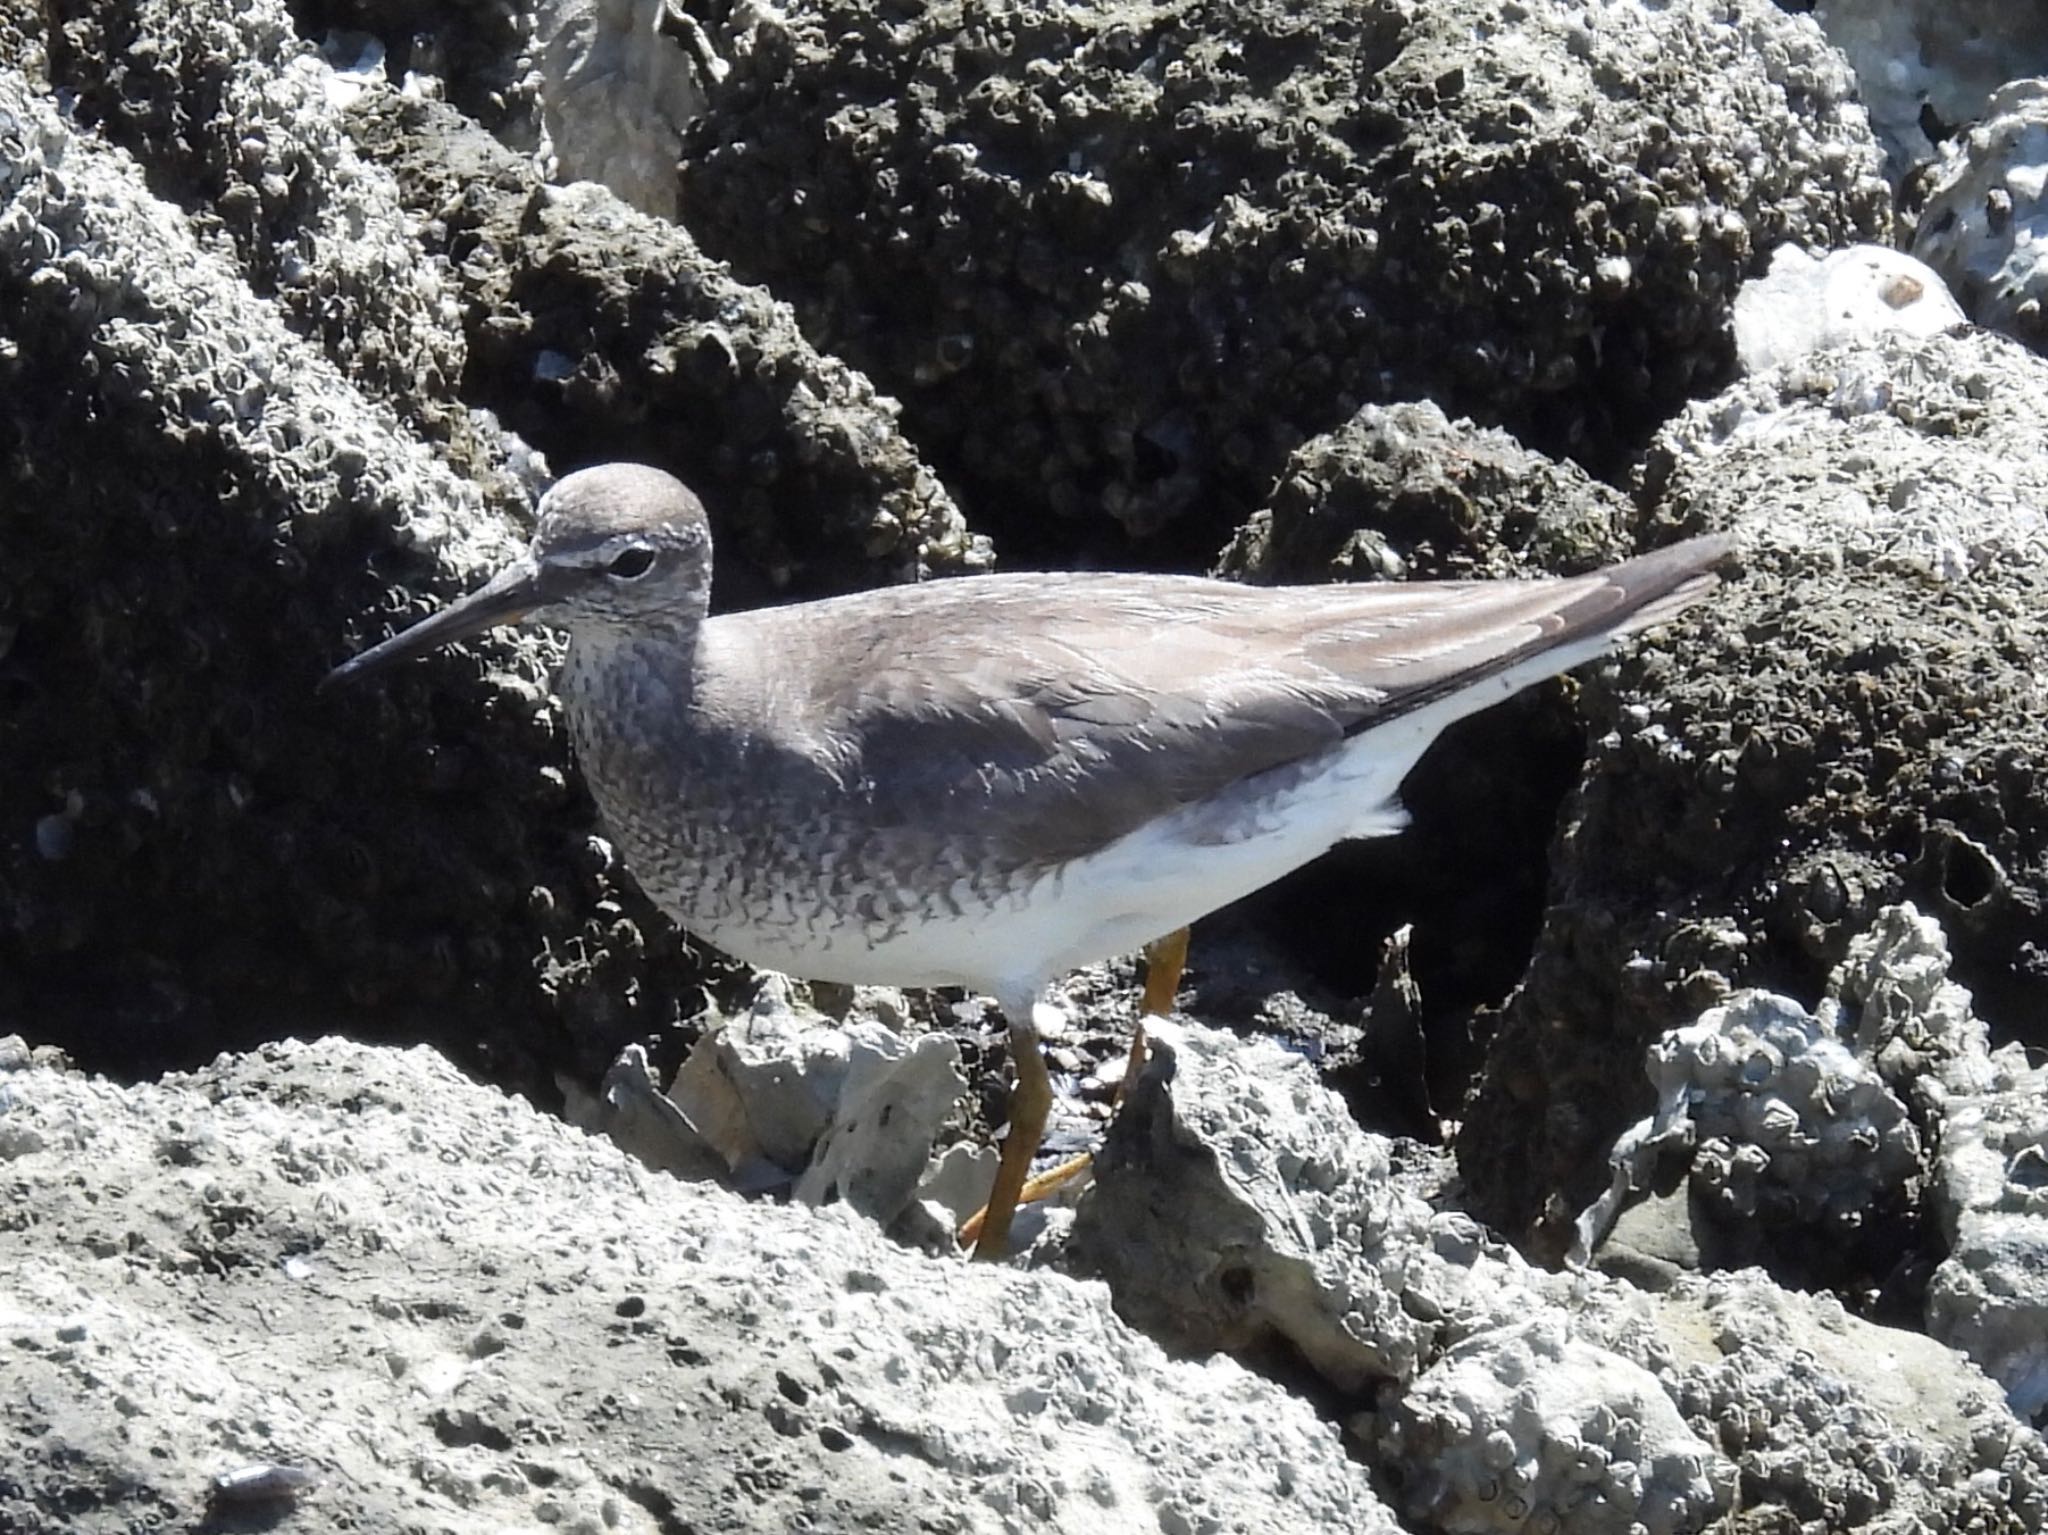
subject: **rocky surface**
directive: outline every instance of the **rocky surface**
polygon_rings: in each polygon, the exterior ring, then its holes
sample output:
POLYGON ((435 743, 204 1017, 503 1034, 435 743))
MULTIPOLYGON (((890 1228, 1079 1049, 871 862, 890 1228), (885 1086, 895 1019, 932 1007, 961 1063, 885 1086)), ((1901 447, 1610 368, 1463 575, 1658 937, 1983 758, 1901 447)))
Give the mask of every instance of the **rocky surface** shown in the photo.
MULTIPOLYGON (((1975 1366, 1916 1331, 1873 1325, 1832 1302, 1780 1289, 1759 1271, 1670 1275, 1654 1290, 1591 1272, 1555 1275, 1533 1267, 1457 1209, 1453 1184, 1409 1147, 1363 1132, 1299 1057, 1190 1024, 1169 1030, 1097 1159, 1097 1184, 1077 1209, 1071 1259, 1107 1279, 1120 1313, 1185 1351, 1225 1348, 1315 1376, 1404 1515, 1431 1529, 1701 1529, 1734 1515, 1760 1528, 2039 1530, 2048 1519, 2048 1450, 1975 1366)), ((1888 941, 1865 955, 1859 974, 1879 992, 1926 981, 1923 951, 1888 941)))
POLYGON ((1885 246, 1854 246, 1817 258, 1790 244, 1773 252, 1769 273, 1744 285, 1734 304, 1733 322, 1738 359, 1744 372, 1754 373, 1801 361, 1817 350, 1862 344, 1887 331, 1928 337, 1966 321, 1942 276, 1923 262, 1885 246))
POLYGON ((1262 498, 1289 451, 1370 403, 1426 396, 1547 451, 1617 465, 1684 399, 1727 375, 1727 304, 1758 257, 1786 240, 1823 247, 1889 232, 1888 198, 1848 72, 1811 23, 1754 0, 1732 4, 1400 3, 1157 0, 1100 7, 942 1, 903 12, 859 0, 799 0, 772 17, 737 5, 711 31, 732 68, 688 137, 683 170, 685 220, 706 246, 793 302, 819 344, 857 363, 904 401, 906 424, 984 528, 1028 553, 1116 537, 1056 520, 1109 518, 1136 539, 1184 517, 1178 547, 1213 547, 1262 498))
POLYGON ((637 209, 670 220, 679 212, 676 169, 683 133, 705 105, 700 73, 716 64, 701 49, 702 31, 682 8, 661 0, 552 0, 534 7, 539 102, 556 180, 599 182, 637 209))
POLYGON ((2048 342, 2048 316, 2042 312, 2048 295, 2048 265, 2036 247, 2048 230, 2048 202, 2041 177, 2048 162, 2048 81, 2034 79, 2001 86, 1983 106, 1982 120, 1958 136, 1929 178, 1926 198, 1911 246, 1915 254, 1940 273, 1975 321, 2013 336, 2040 351, 2048 342))
MULTIPOLYGON (((1795 1262, 1802 1277, 1813 1284, 1817 1259, 1822 1277, 1838 1279, 1845 1259, 1851 1273, 1868 1271, 1873 1256, 1855 1249, 1867 1229, 1890 1233, 1904 1214, 1910 1183, 1924 1171, 1920 1139, 1906 1107, 1873 1066, 1839 1037, 1829 1018, 1813 1016, 1791 999, 1763 991, 1745 991, 1653 1044, 1647 1067, 1659 1100, 1656 1115, 1623 1135, 1618 1147, 1616 1188, 1582 1216, 1572 1258, 1585 1262, 1614 1212, 1615 1197, 1649 1181, 1659 1157, 1675 1153, 1688 1164, 1693 1208, 1701 1221, 1728 1229, 1770 1232, 1775 1248, 1752 1256, 1776 1258, 1779 1273, 1795 1262), (1786 1252, 1788 1232, 1815 1251, 1786 1252)), ((1734 1267, 1730 1242, 1722 1240, 1712 1267, 1734 1267)))
POLYGON ((2032 1196, 2031 1151, 2048 1130, 2048 1103, 2028 1097, 2038 1078, 2018 1043, 1994 1049, 1967 991, 1949 979, 1952 962, 1941 926, 1907 905, 1884 908, 1828 980, 1826 994, 1812 1010, 1767 990, 1745 990, 1651 1045, 1646 1065, 1657 1094, 1656 1112, 1621 1136, 1614 1152, 1614 1185, 1579 1217, 1574 1263, 1599 1252, 1603 1267, 1639 1278, 1661 1258, 1705 1270, 1756 1264, 1805 1284, 1853 1288, 1857 1276, 1879 1275, 1896 1292, 1926 1284, 1940 1250, 1900 1241, 1900 1233, 1939 1228, 1946 1250, 1925 1303, 1931 1331, 1958 1344, 2006 1387, 2015 1411, 2035 1417, 2044 1402, 2039 1356, 2041 1294, 2027 1276, 2030 1249, 2048 1241, 2048 1209, 2032 1196), (1626 1200, 1669 1185, 1674 1167, 1687 1185, 1682 1211, 1667 1192, 1649 1221, 1628 1219, 1614 1243, 1603 1242, 1626 1200), (1657 1226, 1682 1225, 1679 1241, 1657 1226))
MULTIPOLYGON (((337 1041, 281 1045, 158 1084, 125 1088, 29 1064, 18 1040, 0 1048, 0 1171, 9 1195, 0 1223, 0 1332, 9 1381, 0 1403, 0 1528, 40 1535, 206 1527, 214 1477, 270 1463, 311 1474, 312 1484, 255 1512, 281 1528, 815 1531, 1110 1532, 1397 1529, 1329 1428, 1302 1403, 1228 1361, 1174 1362, 1113 1317, 1101 1287, 906 1254, 853 1216, 757 1204, 648 1172, 615 1150, 463 1077, 427 1050, 375 1051, 337 1041)), ((225 1528, 254 1516, 230 1493, 225 1528)))
POLYGON ((1902 184, 1938 157, 1949 134, 1982 119, 1993 92, 2008 82, 2048 71, 2048 19, 2036 9, 1987 0, 1817 0, 1812 14, 1855 70, 1872 126, 1886 149, 1890 175, 1902 184))
POLYGON ((0 370, 11 406, 0 435, 12 496, 0 533, 8 775, 0 790, 6 945, 0 1005, 98 1059, 141 1072, 261 1037, 249 1001, 291 998, 302 1019, 388 1037, 433 1037, 495 1080, 548 1096, 557 1065, 594 1082, 626 1039, 674 1032, 716 966, 680 963, 671 931, 624 879, 572 778, 546 679, 558 648, 544 636, 498 636, 377 690, 315 696, 326 667, 493 565, 514 545, 548 464, 504 423, 526 426, 561 470, 613 450, 674 465, 712 493, 756 590, 819 590, 985 564, 987 557, 863 378, 809 348, 774 301, 733 281, 676 229, 631 212, 594 187, 560 192, 449 109, 338 79, 297 41, 282 5, 198 5, 78 6, 47 45, 47 72, 0 77, 0 295, 10 337, 0 370))
POLYGON ((1647 457, 1638 495, 1659 524, 1754 528, 1744 570, 1668 649, 1640 645, 1614 674, 1592 674, 1592 710, 1607 721, 1553 853, 1551 904, 1526 982, 1506 1010, 1458 1148, 1478 1213, 1556 1255, 1569 1242, 1570 1218, 1598 1193, 1607 1145, 1653 1101, 1641 1064, 1648 1043, 1746 983, 1813 997, 1881 907, 1909 899, 1944 923, 1960 976, 2010 1036, 2041 1042, 2048 992, 2040 935, 2048 898, 2048 833, 2037 813, 2047 749, 2035 664, 2048 638, 2048 468, 2036 425, 2048 403, 2048 364, 1991 332, 1960 331, 1823 352, 1748 381, 1679 415, 1647 457))
POLYGON ((1223 553, 1219 573, 1264 584, 1393 579, 1465 579, 1596 568, 1629 553, 1632 509, 1626 497, 1573 464, 1530 451, 1505 432, 1451 419, 1435 403, 1419 402, 1367 407, 1291 452, 1266 507, 1252 514, 1223 553))
POLYGON ((747 1193, 783 1192, 812 1207, 841 1203, 887 1229, 910 1210, 965 1086, 958 1047, 947 1035, 914 1025, 899 995, 864 988, 856 1012, 833 1019, 800 1002, 786 977, 768 975, 749 1008, 730 1018, 711 1020, 666 1089, 652 1076, 643 1051, 630 1046, 589 1102, 566 1083, 572 1124, 608 1136, 649 1164, 687 1177, 714 1178, 747 1193))
POLYGON ((1992 1048, 1989 1027, 1975 1014, 1969 992, 1950 979, 1952 962, 1941 926, 1906 907, 1887 910, 1836 973, 1824 1014, 1911 1099, 1918 1115, 1935 1133, 1924 1193, 1947 1251, 1929 1281, 1925 1309, 1929 1332, 1965 1352, 2005 1388, 2013 1410, 2040 1425, 2048 1420, 2048 1263, 2048 1073, 2019 1042, 1992 1048))

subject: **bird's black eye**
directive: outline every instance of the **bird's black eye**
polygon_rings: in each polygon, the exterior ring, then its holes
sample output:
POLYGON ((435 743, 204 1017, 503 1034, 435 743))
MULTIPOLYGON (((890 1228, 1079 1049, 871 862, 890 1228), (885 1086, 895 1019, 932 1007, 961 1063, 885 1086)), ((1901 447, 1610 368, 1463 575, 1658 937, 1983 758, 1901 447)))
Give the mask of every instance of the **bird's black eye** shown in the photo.
POLYGON ((643 545, 634 545, 623 550, 611 558, 606 567, 608 575, 623 580, 634 580, 645 575, 653 568, 656 558, 653 549, 643 545))

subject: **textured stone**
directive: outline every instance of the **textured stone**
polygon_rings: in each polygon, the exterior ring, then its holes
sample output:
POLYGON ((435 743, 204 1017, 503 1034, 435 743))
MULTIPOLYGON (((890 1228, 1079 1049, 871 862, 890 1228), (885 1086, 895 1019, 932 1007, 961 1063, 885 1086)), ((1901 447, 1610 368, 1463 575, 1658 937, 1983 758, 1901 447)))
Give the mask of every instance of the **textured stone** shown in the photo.
POLYGON ((1380 1452, 1392 1461, 1421 1461, 1430 1471, 1403 1487, 1408 1514, 1445 1530, 1517 1532, 1531 1528, 1663 1535, 1702 1528, 1732 1505, 1736 1468, 1689 1428, 1654 1375, 1635 1363, 1571 1337, 1561 1318, 1548 1318, 1485 1332, 1449 1350, 1440 1365, 1380 1417, 1380 1452))
POLYGON ((1965 322, 1965 316, 1936 270, 1890 247, 1858 245, 1817 258, 1789 244, 1774 251, 1769 273, 1744 284, 1736 296, 1733 318, 1738 358, 1745 372, 1757 372, 1799 360, 1821 348, 1863 343, 1888 330, 1924 337, 1965 322))
MULTIPOLYGON (((1659 1098, 1657 1113, 1620 1137, 1612 1189, 1580 1216, 1574 1256, 1583 1262, 1628 1196, 1656 1183, 1658 1164, 1677 1161, 1690 1181, 1691 1268, 1765 1262, 1777 1272, 1884 1272, 1887 1280, 1932 1269, 1924 1304, 1929 1334, 1961 1350, 2003 1386, 2015 1414, 2039 1420, 2048 1404, 2048 1179, 2048 1068, 2032 1067, 2017 1043, 1994 1050, 1966 990, 1949 980, 1951 958, 1940 925, 1907 904, 1883 909, 1830 977, 1827 994, 1810 1014, 1786 998, 1748 990, 1654 1045, 1647 1066, 1659 1098), (1933 1228, 1940 1247, 1926 1248, 1913 1235, 1933 1228), (1752 1224, 1746 1244, 1724 1228, 1752 1224)), ((1631 1273, 1645 1255, 1625 1251, 1616 1270, 1603 1245, 1599 1261, 1612 1271, 1631 1273)))
MULTIPOLYGON (((2048 346, 2048 259, 2040 254, 2048 229, 2048 81, 2034 79, 2002 86, 1990 96, 1983 121, 1955 140, 1934 171, 1912 242, 1913 253, 1942 275, 1974 322, 2008 333, 2039 351, 2048 346)), ((2041 42, 2048 49, 2048 28, 2041 42)))
POLYGON ((864 378, 808 348, 785 309, 727 276, 682 234, 589 187, 561 195, 452 109, 334 74, 294 36, 282 3, 71 6, 57 48, 25 35, 17 57, 48 72, 7 77, 0 162, 0 297, 10 339, 0 377, 14 405, 0 434, 0 470, 15 488, 0 533, 0 642, 10 774, 0 796, 4 943, 0 1008, 37 1015, 97 1063, 143 1072, 260 1037, 248 999, 292 997, 327 1021, 378 1037, 432 1035, 493 1079, 546 1099, 558 1067, 595 1082, 628 1039, 655 1037, 666 1070, 718 962, 677 963, 672 935, 594 837, 545 685, 559 647, 543 635, 492 640, 374 695, 314 696, 326 666, 475 578, 521 541, 549 451, 677 461, 733 521, 734 591, 827 590, 982 565, 989 559, 864 378))
POLYGON ((1879 1216, 1903 1214, 1911 1182, 1923 1172, 1920 1137, 1903 1103, 1875 1068, 1836 1034, 1829 1010, 1816 1017, 1787 997, 1747 989, 1651 1046, 1647 1068, 1659 1102, 1655 1116, 1623 1134, 1615 1156, 1616 1184, 1581 1217, 1573 1257, 1586 1262, 1624 1189, 1647 1184, 1658 1157, 1673 1154, 1689 1166, 1692 1192, 1710 1216, 1728 1224, 1755 1222, 1839 1255, 1879 1216))
POLYGON ((1430 1211, 1391 1179, 1387 1143, 1360 1133, 1306 1065, 1271 1041, 1244 1046, 1199 1025, 1153 1022, 1153 1059, 1136 1080, 1095 1162, 1095 1185, 1080 1202, 1071 1244, 1081 1266, 1108 1279, 1123 1314, 1148 1333, 1182 1349, 1248 1351, 1281 1339, 1324 1378, 1352 1392, 1381 1377, 1412 1378, 1435 1335, 1432 1311, 1402 1304, 1410 1248, 1426 1243, 1430 1211))
POLYGON ((1931 1335, 1963 1351, 2004 1387, 2012 1410, 2041 1426, 2048 1418, 2048 1067, 2030 1063, 2026 1047, 2012 1042, 1993 1050, 1987 1025, 1974 1014, 1970 993, 1950 979, 1953 963, 1940 925, 1907 906, 1885 910, 1869 933, 1854 943, 1831 985, 1842 1025, 1914 1102, 1933 1132, 1926 1201, 1947 1248, 1927 1287, 1926 1320, 1931 1335))
POLYGON ((623 201, 644 212, 672 220, 678 212, 677 163, 683 131, 704 104, 697 78, 698 60, 663 22, 670 10, 680 19, 687 14, 667 0, 543 0, 534 7, 542 113, 557 179, 599 181, 623 201))
POLYGON ((828 1019, 796 1001, 789 981, 770 975, 747 1011, 729 1019, 710 1020, 666 1095, 678 1118, 670 1132, 679 1148, 699 1143, 713 1151, 734 1185, 748 1190, 789 1189, 806 1205, 840 1202, 886 1227, 905 1211, 923 1181, 940 1128, 950 1117, 963 1087, 958 1046, 942 1034, 921 1032, 910 1038, 874 1016, 828 1019))
POLYGON ((1813 15, 1856 72, 1860 95, 1888 159, 1888 171, 1895 184, 1907 184, 1915 172, 1941 156, 1940 143, 1950 132, 1983 119, 1991 95, 2008 81, 2048 72, 2048 18, 2035 7, 2014 5, 2002 0, 1818 0, 1813 15))
POLYGON ((213 1476, 271 1461, 314 1473, 297 1515, 322 1527, 750 1531, 899 1529, 1152 1535, 1160 1530, 1394 1532, 1365 1477, 1308 1407, 1228 1361, 1173 1361, 1114 1319, 1099 1287, 905 1254, 850 1215, 759 1205, 641 1170, 613 1149, 466 1080, 428 1050, 390 1052, 330 1041, 280 1045, 157 1085, 124 1089, 47 1069, 10 1072, 5 1123, 38 1129, 47 1146, 7 1160, 8 1214, 0 1222, 0 1333, 10 1388, 0 1395, 0 1526, 29 1535, 90 1535, 202 1524, 213 1476))
POLYGON ((1387 579, 1472 579, 1587 569, 1627 556, 1633 509, 1625 496, 1572 465, 1529 451, 1504 432, 1450 419, 1432 402, 1365 407, 1341 425, 1291 452, 1267 508, 1253 514, 1223 553, 1219 573, 1268 584, 1387 579))
POLYGON ((1361 1132, 1298 1056, 1191 1024, 1170 1028, 1111 1131, 1070 1235, 1071 1256, 1108 1280, 1119 1312, 1184 1352, 1225 1347, 1313 1373, 1340 1404, 1361 1453, 1410 1518, 1449 1529, 1710 1529, 1740 1501, 1742 1518, 1841 1529, 1979 1528, 2015 1532, 2048 1528, 2048 1452, 1976 1366, 1922 1334, 1863 1321, 1832 1300, 1790 1293, 1756 1270, 1702 1277, 1676 1272, 1652 1295, 1595 1272, 1561 1275, 1533 1268, 1454 1207, 1455 1187, 1425 1150, 1361 1132))
POLYGON ((1647 1043, 1754 979, 1782 993, 1814 995, 1882 906, 1909 899, 1941 920, 1957 953, 1957 973, 2016 1037, 2036 1039, 2048 998, 2039 934, 2048 902, 2048 831, 2037 812, 2048 736, 2034 671, 2048 641, 2048 463, 2037 424, 2048 414, 2048 363, 1988 332, 1964 331, 1831 351, 1745 382, 1679 416, 1646 461, 1640 493, 1656 521, 1687 528, 1751 526, 1745 569, 1682 626, 1635 647, 1614 671, 1588 673, 1585 697, 1600 733, 1552 858, 1551 907, 1522 991, 1509 1003, 1458 1147, 1477 1213, 1557 1254, 1569 1241, 1569 1216, 1597 1195, 1600 1164, 1621 1127, 1653 1106, 1640 1066, 1647 1043))
POLYGON ((910 429, 989 530, 1014 549, 1053 546, 1041 516, 1106 517, 1137 538, 1185 516, 1184 546, 1214 548, 1299 444, 1371 403, 1426 396, 1547 451, 1618 464, 1679 401, 1725 374, 1727 305, 1760 253, 1788 240, 1821 248, 1887 233, 1889 199, 1848 72, 1811 23, 1763 4, 1398 3, 1158 0, 1096 7, 948 1, 895 11, 857 0, 803 0, 770 17, 738 7, 712 40, 733 65, 685 143, 683 215, 707 247, 793 302, 818 343, 858 364, 903 400, 910 429))

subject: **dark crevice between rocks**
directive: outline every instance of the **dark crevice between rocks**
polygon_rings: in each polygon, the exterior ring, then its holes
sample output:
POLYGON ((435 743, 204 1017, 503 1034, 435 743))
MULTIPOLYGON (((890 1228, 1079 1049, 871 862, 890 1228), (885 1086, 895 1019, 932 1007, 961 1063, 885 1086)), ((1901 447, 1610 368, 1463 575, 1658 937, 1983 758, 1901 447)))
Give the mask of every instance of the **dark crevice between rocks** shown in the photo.
POLYGON ((444 86, 449 102, 489 131, 522 139, 530 130, 524 101, 512 74, 520 53, 522 8, 492 0, 286 0, 296 33, 315 47, 322 47, 333 33, 367 33, 385 47, 384 76, 393 87, 402 87, 408 73, 417 70, 434 78, 444 86))

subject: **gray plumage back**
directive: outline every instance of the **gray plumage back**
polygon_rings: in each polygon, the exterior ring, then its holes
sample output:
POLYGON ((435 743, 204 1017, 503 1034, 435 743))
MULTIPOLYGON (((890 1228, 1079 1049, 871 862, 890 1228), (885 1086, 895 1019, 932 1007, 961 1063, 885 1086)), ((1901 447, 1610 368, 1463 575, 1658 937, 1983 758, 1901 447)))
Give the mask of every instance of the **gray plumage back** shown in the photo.
POLYGON ((1562 656, 1662 620, 1713 584, 1708 568, 1731 552, 1728 539, 1696 539, 1586 576, 1519 582, 1490 581, 1264 589, 1198 578, 1072 574, 973 577, 713 619, 703 629, 700 703, 715 732, 753 758, 763 790, 780 781, 798 814, 805 800, 844 805, 849 789, 871 825, 905 828, 951 809, 983 827, 1003 858, 1055 864, 1097 849, 1164 811, 1335 746, 1347 737, 1555 650, 1562 656), (915 760, 915 774, 875 772, 875 765, 915 760))

